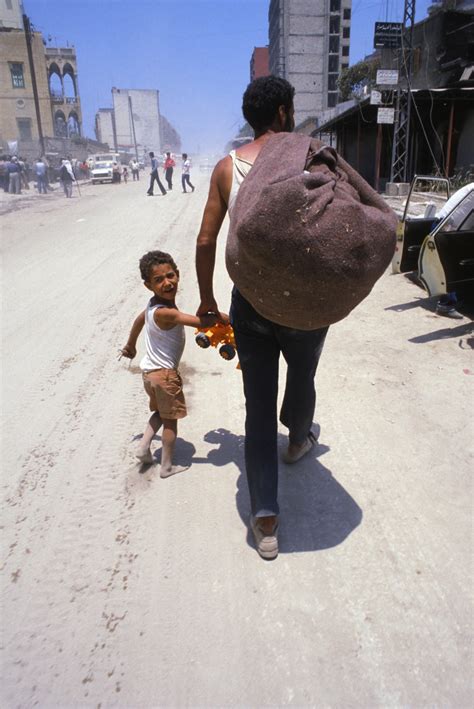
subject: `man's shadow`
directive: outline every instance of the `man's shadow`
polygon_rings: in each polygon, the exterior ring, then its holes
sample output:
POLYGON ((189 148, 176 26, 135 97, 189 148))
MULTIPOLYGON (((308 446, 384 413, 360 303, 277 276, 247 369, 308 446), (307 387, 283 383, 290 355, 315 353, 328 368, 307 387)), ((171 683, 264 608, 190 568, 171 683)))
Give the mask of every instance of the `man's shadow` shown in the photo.
MULTIPOLYGON (((360 523, 362 519, 362 511, 352 497, 335 479, 327 468, 321 464, 318 458, 330 449, 326 446, 317 443, 312 451, 300 461, 290 466, 280 462, 279 485, 280 514, 283 522, 279 536, 279 553, 314 551, 333 547, 343 542, 360 523)), ((237 508, 244 525, 248 528, 250 505, 245 469, 244 450, 244 436, 234 434, 225 429, 217 429, 208 432, 204 437, 205 442, 218 444, 218 447, 210 451, 207 457, 209 462, 217 467, 235 463, 239 470, 239 476, 237 481, 236 502, 237 508)), ((287 443, 287 437, 279 433, 278 438, 279 448, 284 448, 287 443)), ((253 536, 248 531, 247 543, 254 548, 253 536)))

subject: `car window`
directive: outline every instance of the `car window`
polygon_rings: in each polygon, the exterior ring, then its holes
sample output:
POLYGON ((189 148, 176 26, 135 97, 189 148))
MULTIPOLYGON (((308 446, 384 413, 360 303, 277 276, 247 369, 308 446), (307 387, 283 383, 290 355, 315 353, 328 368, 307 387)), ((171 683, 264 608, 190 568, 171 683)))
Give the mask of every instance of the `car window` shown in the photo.
POLYGON ((469 231, 474 229, 474 191, 471 191, 453 210, 442 224, 439 230, 440 232, 457 231, 469 231))

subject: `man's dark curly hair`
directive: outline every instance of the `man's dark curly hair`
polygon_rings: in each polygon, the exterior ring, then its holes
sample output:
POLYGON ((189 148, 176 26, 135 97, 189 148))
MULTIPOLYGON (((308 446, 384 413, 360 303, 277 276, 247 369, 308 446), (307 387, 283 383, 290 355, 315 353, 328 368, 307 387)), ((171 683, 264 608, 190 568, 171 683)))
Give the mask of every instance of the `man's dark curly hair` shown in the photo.
POLYGON ((259 130, 268 128, 273 122, 280 106, 283 105, 288 112, 293 104, 295 89, 289 82, 284 79, 271 75, 256 79, 248 85, 243 97, 242 109, 244 117, 254 130, 259 130))
POLYGON ((168 264, 172 266, 173 270, 177 271, 178 270, 175 262, 169 253, 156 250, 155 251, 151 251, 142 256, 139 262, 139 265, 141 276, 144 282, 149 282, 153 266, 163 264, 168 264))

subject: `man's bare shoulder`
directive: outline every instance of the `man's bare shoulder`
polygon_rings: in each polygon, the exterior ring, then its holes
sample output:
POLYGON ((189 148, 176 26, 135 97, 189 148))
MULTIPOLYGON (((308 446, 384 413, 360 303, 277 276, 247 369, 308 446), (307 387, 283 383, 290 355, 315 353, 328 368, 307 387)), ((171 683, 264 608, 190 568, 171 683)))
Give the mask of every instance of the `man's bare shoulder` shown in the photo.
POLYGON ((218 180, 229 176, 232 172, 232 158, 228 155, 218 161, 213 170, 212 177, 218 180))

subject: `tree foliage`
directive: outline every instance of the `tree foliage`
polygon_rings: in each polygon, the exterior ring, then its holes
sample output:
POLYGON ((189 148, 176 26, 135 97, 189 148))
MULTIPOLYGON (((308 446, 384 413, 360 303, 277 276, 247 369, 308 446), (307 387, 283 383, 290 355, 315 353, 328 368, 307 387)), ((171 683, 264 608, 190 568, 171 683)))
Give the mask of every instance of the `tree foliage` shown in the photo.
POLYGON ((337 82, 341 97, 343 101, 351 98, 360 96, 364 87, 368 86, 369 89, 375 86, 376 77, 376 73, 380 66, 380 59, 373 60, 363 60, 344 70, 341 74, 337 82))

